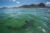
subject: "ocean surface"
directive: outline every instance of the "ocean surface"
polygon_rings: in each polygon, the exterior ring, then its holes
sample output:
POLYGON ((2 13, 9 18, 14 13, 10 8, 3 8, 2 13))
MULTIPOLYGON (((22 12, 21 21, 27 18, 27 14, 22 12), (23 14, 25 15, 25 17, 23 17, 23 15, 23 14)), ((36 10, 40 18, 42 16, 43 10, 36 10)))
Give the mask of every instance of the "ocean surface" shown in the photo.
POLYGON ((38 16, 44 16, 44 17, 48 14, 46 13, 50 11, 50 9, 46 8, 8 8, 6 9, 0 9, 0 15, 3 15, 4 17, 4 13, 5 14, 9 15, 14 16, 22 14, 32 14, 38 16))
MULTIPOLYGON (((13 8, 1 9, 0 7, 0 16, 3 16, 1 17, 0 17, 0 21, 4 20, 9 17, 13 17, 17 18, 15 17, 19 18, 16 16, 21 15, 28 15, 26 14, 34 15, 41 18, 41 19, 45 20, 47 20, 47 21, 45 21, 44 25, 46 26, 44 27, 48 28, 45 30, 49 31, 50 30, 46 30, 48 29, 50 29, 50 26, 48 27, 47 23, 48 19, 48 17, 50 17, 50 9, 46 8, 13 8)), ((42 28, 43 32, 44 33, 46 33, 44 28, 43 30, 42 28)), ((40 27, 39 26, 39 28, 40 28, 40 27)), ((14 33, 15 33, 15 32, 14 31, 14 33)), ((37 32, 36 31, 36 33, 37 33, 37 32)), ((48 33, 48 32, 47 31, 47 33, 48 33)), ((50 19, 50 18, 49 18, 49 19, 50 19)))
POLYGON ((7 15, 9 17, 10 16, 14 17, 18 15, 27 14, 31 14, 37 16, 48 19, 47 17, 50 17, 50 14, 47 13, 50 12, 50 9, 46 8, 8 8, 6 9, 0 9, 0 15, 3 16, 4 16, 4 19, 7 15), (6 15, 6 16, 5 17, 5 15, 6 15))

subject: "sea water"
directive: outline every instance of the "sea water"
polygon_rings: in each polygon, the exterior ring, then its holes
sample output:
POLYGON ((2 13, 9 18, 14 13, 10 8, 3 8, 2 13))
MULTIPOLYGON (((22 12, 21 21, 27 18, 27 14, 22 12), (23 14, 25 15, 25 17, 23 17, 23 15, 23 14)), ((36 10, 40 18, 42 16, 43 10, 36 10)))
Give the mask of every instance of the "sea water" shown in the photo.
MULTIPOLYGON (((8 18, 8 17, 12 17, 17 18, 15 17, 19 18, 16 16, 20 15, 24 15, 31 14, 39 17, 44 20, 47 20, 47 21, 44 22, 47 22, 43 25, 45 25, 45 28, 46 26, 48 30, 49 27, 47 25, 48 18, 47 16, 49 16, 48 11, 50 11, 50 9, 46 8, 6 8, 8 9, 4 8, 6 9, 2 8, 4 9, 0 8, 0 23, 4 23, 2 21, 8 18), (1 18, 1 16, 2 16, 2 17, 1 18)), ((41 29, 45 32, 43 33, 47 33, 45 31, 45 29, 41 29)), ((42 28, 40 26, 37 28, 42 28)), ((15 31, 14 33, 16 33, 15 31)), ((36 33, 37 33, 37 32, 36 31, 36 33)))

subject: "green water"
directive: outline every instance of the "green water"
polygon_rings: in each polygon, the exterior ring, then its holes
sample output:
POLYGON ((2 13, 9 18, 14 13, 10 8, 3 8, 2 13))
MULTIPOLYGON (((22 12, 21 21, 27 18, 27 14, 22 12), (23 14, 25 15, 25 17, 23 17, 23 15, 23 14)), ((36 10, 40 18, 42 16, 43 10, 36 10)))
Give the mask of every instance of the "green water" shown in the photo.
POLYGON ((48 32, 49 30, 47 29, 50 29, 47 24, 48 20, 48 18, 46 16, 47 13, 45 12, 50 9, 44 8, 13 8, 11 9, 0 9, 0 33, 50 33, 48 32))

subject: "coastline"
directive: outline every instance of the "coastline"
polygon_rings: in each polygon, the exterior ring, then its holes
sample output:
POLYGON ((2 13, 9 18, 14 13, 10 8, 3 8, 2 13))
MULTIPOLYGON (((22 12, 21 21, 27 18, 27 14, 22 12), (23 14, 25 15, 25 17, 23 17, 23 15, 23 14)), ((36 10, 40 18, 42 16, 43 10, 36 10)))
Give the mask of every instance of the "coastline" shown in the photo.
POLYGON ((17 7, 20 8, 50 8, 50 7, 17 7))

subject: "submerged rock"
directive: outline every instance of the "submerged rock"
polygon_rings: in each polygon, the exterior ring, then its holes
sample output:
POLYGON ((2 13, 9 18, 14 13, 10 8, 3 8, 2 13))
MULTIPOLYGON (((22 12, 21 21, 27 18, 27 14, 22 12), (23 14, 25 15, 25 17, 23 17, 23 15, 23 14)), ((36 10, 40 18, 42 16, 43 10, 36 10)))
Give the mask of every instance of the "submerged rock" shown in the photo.
POLYGON ((27 23, 23 25, 22 28, 26 28, 33 27, 33 24, 34 20, 33 20, 29 19, 31 20, 26 21, 28 20, 24 21, 27 23))

